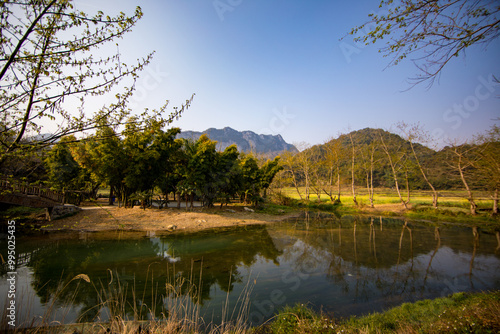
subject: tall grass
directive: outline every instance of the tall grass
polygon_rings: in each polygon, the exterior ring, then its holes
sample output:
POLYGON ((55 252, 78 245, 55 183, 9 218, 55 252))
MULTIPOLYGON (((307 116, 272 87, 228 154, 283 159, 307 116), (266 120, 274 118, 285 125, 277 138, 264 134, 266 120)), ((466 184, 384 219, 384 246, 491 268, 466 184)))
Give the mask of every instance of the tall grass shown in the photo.
POLYGON ((44 314, 33 317, 27 312, 24 319, 17 319, 15 328, 9 326, 5 309, 0 322, 0 332, 37 334, 42 333, 91 333, 95 332, 128 334, 147 333, 153 334, 174 333, 207 333, 212 334, 235 333, 245 333, 249 332, 248 319, 250 303, 250 297, 253 286, 248 280, 234 306, 229 303, 229 288, 221 310, 222 316, 221 323, 206 323, 201 313, 201 306, 202 268, 199 273, 199 279, 195 281, 192 269, 189 279, 173 275, 162 281, 153 278, 148 269, 147 282, 141 291, 136 288, 135 279, 132 287, 122 282, 118 274, 109 270, 108 281, 102 281, 94 282, 85 274, 78 275, 66 282, 61 283, 46 305, 44 314), (65 324, 65 316, 74 305, 75 298, 82 284, 90 284, 97 295, 97 304, 83 312, 76 323, 65 324), (145 296, 150 293, 152 297, 149 305, 144 305, 145 296), (85 322, 78 322, 86 318, 89 313, 96 314, 85 322), (62 298, 62 294, 67 295, 70 288, 70 298, 62 298), (60 304, 60 299, 65 299, 64 305, 60 304), (76 285, 70 283, 74 281, 78 281, 76 285), (160 306, 163 310, 156 310, 160 306))

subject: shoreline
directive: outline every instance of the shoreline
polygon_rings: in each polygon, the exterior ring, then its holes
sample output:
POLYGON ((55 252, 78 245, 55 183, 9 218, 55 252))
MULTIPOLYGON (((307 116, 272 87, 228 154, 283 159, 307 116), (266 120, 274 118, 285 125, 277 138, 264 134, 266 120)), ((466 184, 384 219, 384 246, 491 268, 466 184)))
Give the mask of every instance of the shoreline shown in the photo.
POLYGON ((115 206, 84 206, 81 211, 71 216, 45 222, 41 227, 42 232, 89 232, 112 231, 129 231, 146 232, 150 231, 161 232, 196 232, 215 228, 251 225, 260 225, 273 223, 296 217, 300 214, 300 210, 279 215, 247 211, 241 206, 234 206, 226 208, 194 208, 190 210, 173 208, 158 209, 154 208, 143 209, 139 207, 129 208, 119 208, 115 206))

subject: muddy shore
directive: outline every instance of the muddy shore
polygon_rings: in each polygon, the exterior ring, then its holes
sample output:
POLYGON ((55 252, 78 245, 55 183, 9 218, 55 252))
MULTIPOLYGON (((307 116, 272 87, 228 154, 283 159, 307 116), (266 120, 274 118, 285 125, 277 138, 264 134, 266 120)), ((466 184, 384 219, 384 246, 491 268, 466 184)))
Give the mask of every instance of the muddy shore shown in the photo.
POLYGON ((55 231, 79 231, 90 232, 120 230, 129 231, 178 231, 193 232, 213 228, 273 223, 289 218, 298 216, 300 212, 276 215, 253 212, 248 210, 241 206, 226 208, 194 208, 190 210, 173 208, 159 209, 151 208, 143 210, 139 207, 129 208, 120 208, 116 206, 84 206, 80 212, 69 217, 45 222, 41 229, 48 232, 55 231))

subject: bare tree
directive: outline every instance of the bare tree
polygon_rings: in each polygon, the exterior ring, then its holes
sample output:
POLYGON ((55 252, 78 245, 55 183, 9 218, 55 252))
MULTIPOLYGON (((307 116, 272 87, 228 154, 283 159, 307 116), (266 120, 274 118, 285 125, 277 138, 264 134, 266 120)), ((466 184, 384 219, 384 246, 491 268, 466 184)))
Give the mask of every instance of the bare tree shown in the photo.
POLYGON ((324 144, 325 154, 325 164, 328 170, 328 186, 322 190, 330 197, 332 202, 341 202, 341 163, 344 154, 344 150, 341 144, 340 140, 331 138, 324 144), (333 186, 335 182, 337 185, 337 195, 333 197, 333 186))
POLYGON ((478 147, 474 145, 464 144, 460 145, 455 142, 451 144, 450 151, 452 155, 448 161, 448 165, 453 169, 457 171, 464 186, 467 192, 467 199, 470 205, 470 212, 473 216, 477 214, 477 205, 474 198, 473 193, 466 176, 467 171, 473 169, 474 165, 476 161, 474 154, 478 147))
POLYGON ((398 174, 403 166, 406 159, 406 152, 402 148, 402 144, 388 143, 384 138, 382 134, 382 130, 379 130, 379 136, 380 140, 382 149, 385 153, 388 161, 391 168, 392 175, 397 193, 399 198, 405 209, 408 209, 408 199, 405 201, 402 196, 398 179, 398 174))
POLYGON ((355 146, 352 135, 352 132, 349 133, 349 138, 351 145, 351 188, 353 199, 354 204, 358 207, 358 203, 356 198, 355 183, 355 159, 356 153, 355 146))
POLYGON ((309 201, 310 195, 311 176, 313 165, 313 151, 311 148, 310 144, 305 142, 301 142, 293 145, 301 152, 295 155, 295 159, 297 166, 302 174, 304 178, 305 192, 305 199, 309 201))
POLYGON ((414 160, 418 168, 424 179, 432 191, 433 207, 437 209, 438 205, 438 194, 435 188, 430 181, 418 156, 415 150, 415 141, 424 142, 429 142, 429 136, 423 130, 419 123, 414 124, 410 125, 403 122, 399 122, 396 126, 400 131, 404 139, 409 143, 414 160))

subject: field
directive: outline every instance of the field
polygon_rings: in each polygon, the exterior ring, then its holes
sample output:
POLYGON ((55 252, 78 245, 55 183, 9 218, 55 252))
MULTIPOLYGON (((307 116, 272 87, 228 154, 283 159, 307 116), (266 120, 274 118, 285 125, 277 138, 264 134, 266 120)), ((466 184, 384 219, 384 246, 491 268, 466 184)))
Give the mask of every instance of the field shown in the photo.
MULTIPOLYGON (((469 203, 467 199, 467 194, 465 190, 443 190, 438 192, 438 206, 459 211, 469 212, 469 203)), ((401 202, 397 194, 396 190, 387 188, 376 188, 374 191, 374 206, 385 204, 400 204, 401 202)), ((410 203, 412 207, 432 207, 432 192, 424 190, 416 190, 410 192, 410 203)), ((491 209, 493 205, 493 201, 491 193, 477 191, 475 194, 475 200, 480 209, 491 209)), ((369 196, 366 188, 358 188, 356 191, 356 198, 358 203, 361 207, 370 205, 369 196)), ((301 199, 295 188, 289 187, 278 189, 273 189, 273 193, 278 193, 299 201, 301 199)), ((344 206, 355 207, 352 197, 351 189, 346 187, 341 189, 341 201, 344 206)), ((330 202, 330 197, 323 192, 320 196, 320 202, 330 202)), ((310 199, 313 202, 319 202, 317 194, 310 191, 310 199)), ((298 190, 304 199, 305 197, 305 187, 300 187, 298 190)), ((402 192, 403 199, 406 199, 406 192, 402 192)))

